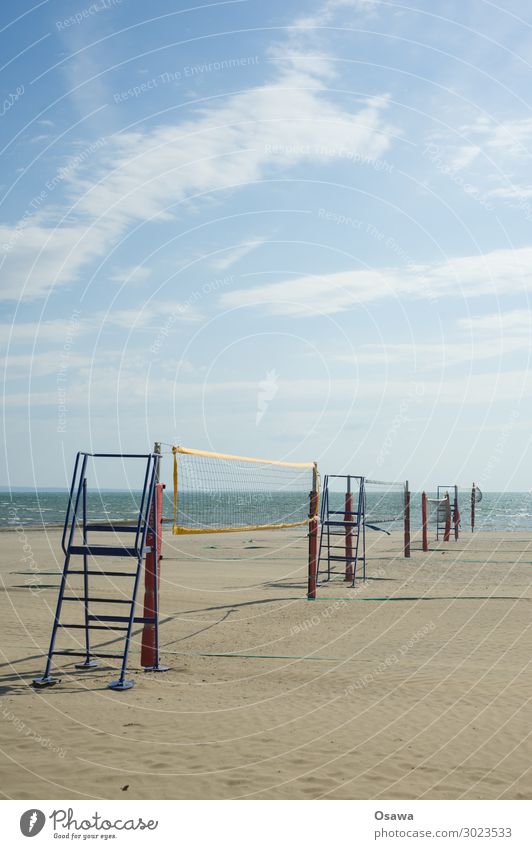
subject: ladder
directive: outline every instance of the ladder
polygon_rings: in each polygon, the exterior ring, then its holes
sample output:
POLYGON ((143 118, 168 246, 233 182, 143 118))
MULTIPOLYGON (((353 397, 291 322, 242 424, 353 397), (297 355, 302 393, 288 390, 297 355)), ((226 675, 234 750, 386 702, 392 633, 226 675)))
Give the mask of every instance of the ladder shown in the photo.
POLYGON ((134 681, 125 678, 132 633, 134 624, 152 624, 155 630, 156 662, 152 669, 156 671, 165 671, 159 662, 157 581, 155 581, 153 616, 135 616, 135 607, 145 556, 153 550, 147 543, 147 536, 156 548, 158 523, 156 490, 159 454, 109 454, 77 452, 61 543, 65 557, 46 665, 42 676, 33 680, 34 687, 54 686, 61 679, 50 676, 54 656, 83 657, 83 661, 75 666, 79 669, 91 669, 98 666, 96 658, 121 659, 120 678, 107 684, 110 689, 125 690, 134 686, 134 681), (134 524, 96 522, 90 523, 87 519, 87 465, 89 458, 99 459, 108 458, 145 460, 144 479, 137 520, 134 524), (90 594, 91 579, 97 577, 132 580, 131 596, 127 598, 113 598, 90 594), (114 631, 125 634, 121 653, 105 653, 91 650, 91 631, 114 631), (56 649, 56 639, 59 630, 84 630, 85 651, 56 649), (90 543, 89 533, 131 534, 132 545, 106 545, 90 543), (134 569, 96 568, 94 558, 126 558, 135 563, 134 569), (64 602, 83 605, 83 623, 63 622, 61 617, 64 602), (99 604, 126 606, 125 615, 92 613, 99 604), (82 576, 84 589, 74 591, 69 589, 70 576, 82 576), (76 558, 82 558, 82 566, 77 565, 76 558))
POLYGON ((346 582, 350 582, 354 588, 357 575, 357 565, 362 564, 362 580, 366 579, 365 533, 364 512, 365 497, 364 490, 364 478, 359 476, 345 475, 326 475, 324 481, 320 520, 321 527, 318 554, 318 581, 321 569, 323 582, 331 581, 331 576, 341 574, 346 582), (346 480, 346 487, 344 509, 333 509, 331 502, 329 485, 332 478, 346 480), (337 564, 343 564, 341 569, 335 568, 337 564))

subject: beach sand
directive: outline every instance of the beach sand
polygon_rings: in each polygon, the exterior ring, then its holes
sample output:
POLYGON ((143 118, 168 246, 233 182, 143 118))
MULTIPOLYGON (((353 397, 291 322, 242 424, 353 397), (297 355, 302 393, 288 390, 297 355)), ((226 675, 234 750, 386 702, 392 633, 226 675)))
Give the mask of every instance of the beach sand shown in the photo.
MULTIPOLYGON (((532 533, 464 533, 458 542, 433 543, 431 552, 424 555, 416 538, 410 561, 401 556, 401 535, 369 534, 367 580, 354 590, 339 580, 319 589, 319 600, 306 601, 306 531, 297 530, 177 537, 165 531, 161 589, 161 658, 171 669, 164 674, 144 673, 140 667, 140 625, 136 630, 130 658, 130 674, 137 686, 122 693, 105 688, 117 673, 106 663, 96 670, 78 671, 70 660, 58 658, 63 678, 56 687, 36 691, 29 686, 33 677, 42 674, 62 566, 59 531, 27 531, 25 552, 21 535, 12 530, 0 533, 2 675, 0 682, 0 788, 4 798, 27 799, 228 799, 383 799, 406 798, 449 799, 532 798, 532 747, 530 733, 532 630, 532 533)), ((115 634, 95 631, 95 640, 108 651, 119 649, 115 634)), ((75 647, 83 632, 60 633, 62 647, 75 647)), ((79 605, 70 602, 63 621, 80 621, 79 605)), ((105 592, 125 596, 131 584, 124 579, 105 592)))

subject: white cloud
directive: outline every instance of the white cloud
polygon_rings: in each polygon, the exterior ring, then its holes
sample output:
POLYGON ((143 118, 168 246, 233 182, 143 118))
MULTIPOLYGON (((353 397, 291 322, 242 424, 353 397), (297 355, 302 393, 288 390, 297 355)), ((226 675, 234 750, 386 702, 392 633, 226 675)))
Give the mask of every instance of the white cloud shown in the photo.
POLYGON ((102 313, 95 317, 99 325, 115 326, 132 331, 147 328, 157 329, 164 326, 166 321, 171 317, 171 327, 178 321, 194 321, 199 320, 200 316, 196 308, 186 303, 160 301, 155 300, 125 309, 114 308, 106 313, 102 313))
POLYGON ((70 370, 88 366, 92 359, 86 355, 69 352, 68 358, 63 361, 59 358, 59 350, 27 354, 12 354, 0 358, 0 367, 5 373, 7 379, 19 379, 23 377, 34 378, 60 374, 61 367, 66 367, 70 370))
POLYGON ((244 257, 253 251, 265 242, 266 238, 258 238, 245 243, 233 249, 227 249, 224 254, 215 259, 211 263, 212 267, 219 271, 223 271, 231 267, 244 257))
POLYGON ((455 171, 461 170, 471 165, 481 152, 481 148, 477 145, 461 145, 451 151, 451 157, 449 165, 450 168, 455 171))
MULTIPOLYGON (((0 324, 0 338, 12 346, 22 343, 26 348, 28 342, 34 340, 39 342, 46 341, 55 341, 63 343, 69 329, 70 316, 64 319, 57 319, 38 322, 31 322, 17 321, 12 324, 5 322, 0 324)), ((82 332, 87 328, 80 316, 79 323, 76 327, 76 333, 82 332)))
POLYGON ((490 335, 485 338, 468 342, 458 341, 443 341, 439 343, 427 343, 364 345, 351 356, 333 357, 336 361, 350 363, 357 366, 384 366, 392 368, 398 365, 408 365, 419 374, 436 369, 440 371, 445 368, 463 364, 467 369, 472 363, 494 359, 502 360, 506 356, 521 351, 528 351, 530 344, 530 336, 500 337, 490 335))
POLYGON ((511 185, 505 186, 490 190, 486 194, 491 197, 499 197, 505 199, 518 201, 520 200, 532 198, 532 186, 525 184, 521 186, 511 185))
POLYGON ((223 105, 200 108, 195 117, 178 125, 161 125, 153 129, 124 132, 107 140, 106 145, 92 152, 89 163, 67 171, 62 182, 72 201, 72 225, 57 224, 61 211, 43 206, 37 215, 27 214, 17 225, 0 227, 0 256, 3 286, 0 296, 6 299, 30 299, 44 296, 54 287, 77 281, 82 268, 114 247, 132 223, 153 219, 173 219, 178 203, 257 181, 265 175, 305 161, 323 162, 347 153, 370 161, 380 157, 389 149, 395 130, 383 117, 389 105, 386 96, 368 98, 357 110, 344 109, 329 98, 322 82, 312 72, 300 69, 295 61, 284 66, 273 83, 228 96, 223 105))
POLYGON ((389 297, 404 297, 420 300, 431 300, 446 296, 462 298, 493 294, 501 296, 532 291, 532 247, 513 250, 500 250, 477 256, 456 257, 440 264, 412 266, 408 268, 386 268, 375 270, 357 270, 293 278, 248 289, 242 289, 226 293, 221 298, 222 306, 229 307, 260 305, 273 314, 310 316, 317 313, 332 314, 347 310, 357 305, 389 297))
POLYGON ((0 298, 4 300, 31 300, 48 295, 54 287, 77 281, 82 268, 115 244, 114 233, 101 224, 93 227, 83 224, 55 228, 46 224, 40 214, 36 219, 21 220, 17 226, 11 228, 0 224, 0 298))
POLYGON ((108 278, 113 282, 120 284, 135 284, 144 282, 152 276, 152 270, 144 266, 131 266, 120 269, 115 269, 113 274, 108 278))
POLYGON ((474 316, 470 318, 460 319, 457 325, 462 329, 475 334, 481 333, 494 338, 502 333, 521 334, 529 334, 532 330, 532 311, 527 309, 517 309, 512 311, 490 314, 482 316, 474 316))

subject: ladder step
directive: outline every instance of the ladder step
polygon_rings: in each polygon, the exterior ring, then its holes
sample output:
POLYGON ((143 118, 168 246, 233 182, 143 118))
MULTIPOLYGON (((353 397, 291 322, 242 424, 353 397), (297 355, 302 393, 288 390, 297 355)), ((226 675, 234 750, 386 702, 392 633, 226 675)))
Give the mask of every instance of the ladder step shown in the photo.
POLYGON ((138 558, 140 555, 138 551, 135 547, 112 546, 86 545, 72 545, 68 550, 70 554, 84 554, 96 556, 126 556, 138 558))
MULTIPOLYGON (((108 622, 124 622, 126 623, 130 621, 130 616, 94 615, 90 615, 87 617, 89 621, 108 622)), ((155 621, 154 617, 134 617, 132 622, 142 624, 144 623, 153 624, 155 621)))
MULTIPOLYGON (((81 652, 65 650, 61 650, 52 652, 53 655, 57 655, 77 657, 86 657, 86 652, 81 652)), ((119 659, 123 659, 123 654, 98 653, 90 651, 90 657, 106 658, 119 659)))
MULTIPOLYGON (((110 598, 88 597, 86 601, 92 603, 106 603, 127 604, 131 605, 132 603, 131 599, 116 599, 110 598)), ((85 598, 83 597, 70 597, 64 596, 63 601, 81 602, 85 602, 85 598)))
MULTIPOLYGON (((114 628, 110 625, 96 625, 88 624, 87 626, 89 630, 101 630, 128 631, 127 627, 116 627, 114 628)), ((85 629, 85 624, 58 623, 57 627, 65 629, 85 629)))
POLYGON ((344 516, 345 515, 358 516, 358 512, 356 511, 334 510, 329 510, 327 515, 340 515, 344 516))
POLYGON ((104 523, 92 523, 90 524, 86 524, 85 528, 88 530, 102 532, 117 532, 136 533, 138 529, 137 526, 121 525, 115 525, 111 523, 106 524, 104 523))
POLYGON ((327 559, 331 561, 354 562, 356 559, 355 555, 348 556, 342 555, 344 556, 336 555, 330 555, 327 559))
POLYGON ((359 523, 356 521, 352 521, 348 520, 344 521, 336 520, 326 520, 321 524, 331 526, 350 526, 348 527, 358 526, 359 523))
POLYGON ((109 577, 135 577, 137 573, 131 572, 114 571, 92 570, 87 570, 86 572, 83 570, 72 570, 68 569, 68 576, 75 575, 89 575, 109 577))

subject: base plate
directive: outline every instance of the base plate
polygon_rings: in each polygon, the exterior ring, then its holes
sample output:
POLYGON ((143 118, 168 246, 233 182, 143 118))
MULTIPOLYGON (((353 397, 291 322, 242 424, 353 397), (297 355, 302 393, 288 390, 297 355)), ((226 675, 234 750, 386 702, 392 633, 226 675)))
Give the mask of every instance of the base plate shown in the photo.
POLYGON ((109 689, 118 690, 124 690, 131 689, 135 684, 134 680, 127 679, 123 681, 118 680, 111 682, 107 685, 109 689))
POLYGON ((54 678, 50 676, 44 676, 40 678, 33 679, 32 684, 35 687, 39 688, 43 687, 52 686, 60 682, 60 678, 54 678))
POLYGON ((75 668, 80 669, 84 669, 95 668, 99 666, 97 662, 93 660, 89 660, 82 663, 76 664, 75 663, 75 668))

